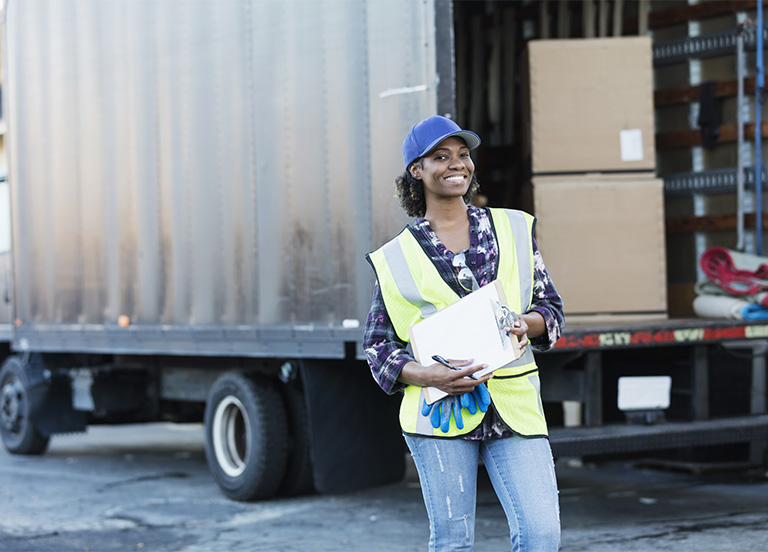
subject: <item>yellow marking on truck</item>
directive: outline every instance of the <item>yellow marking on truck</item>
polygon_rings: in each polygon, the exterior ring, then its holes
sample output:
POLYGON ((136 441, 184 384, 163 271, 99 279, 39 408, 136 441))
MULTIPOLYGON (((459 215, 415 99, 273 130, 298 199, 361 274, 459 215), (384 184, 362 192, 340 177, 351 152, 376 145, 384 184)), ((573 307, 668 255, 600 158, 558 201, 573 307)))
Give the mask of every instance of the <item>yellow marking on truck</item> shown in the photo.
POLYGON ((745 337, 750 338, 761 338, 768 337, 768 325, 760 325, 756 326, 746 326, 745 331, 745 337))
POLYGON ((630 343, 631 334, 628 332, 611 332, 609 333, 605 333, 599 334, 600 344, 602 346, 629 345, 630 343))
POLYGON ((691 329, 680 329, 674 331, 675 341, 698 341, 703 340, 704 336, 704 328, 693 328, 691 329))

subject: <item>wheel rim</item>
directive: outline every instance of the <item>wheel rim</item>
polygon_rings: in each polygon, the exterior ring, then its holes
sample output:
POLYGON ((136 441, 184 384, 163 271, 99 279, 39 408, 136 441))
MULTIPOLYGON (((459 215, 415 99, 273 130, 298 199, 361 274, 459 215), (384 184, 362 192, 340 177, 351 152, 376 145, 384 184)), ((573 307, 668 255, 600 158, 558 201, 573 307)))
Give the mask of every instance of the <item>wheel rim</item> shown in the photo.
POLYGON ((212 430, 213 446, 217 462, 226 475, 233 478, 239 476, 245 471, 251 443, 251 430, 248 418, 242 403, 236 396, 228 395, 221 400, 216 408, 212 430))
POLYGON ((0 425, 7 431, 14 434, 18 433, 22 422, 25 399, 23 388, 20 381, 15 376, 11 376, 3 385, 0 394, 0 425))

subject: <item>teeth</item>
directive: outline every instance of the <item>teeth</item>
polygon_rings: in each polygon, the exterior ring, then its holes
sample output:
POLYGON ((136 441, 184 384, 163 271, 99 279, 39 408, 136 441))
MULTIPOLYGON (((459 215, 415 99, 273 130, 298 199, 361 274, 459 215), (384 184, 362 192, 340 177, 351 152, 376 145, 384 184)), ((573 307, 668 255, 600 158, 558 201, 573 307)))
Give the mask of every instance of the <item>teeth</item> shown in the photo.
POLYGON ((452 182, 460 182, 464 180, 464 177, 462 176, 454 176, 446 178, 447 181, 452 182))

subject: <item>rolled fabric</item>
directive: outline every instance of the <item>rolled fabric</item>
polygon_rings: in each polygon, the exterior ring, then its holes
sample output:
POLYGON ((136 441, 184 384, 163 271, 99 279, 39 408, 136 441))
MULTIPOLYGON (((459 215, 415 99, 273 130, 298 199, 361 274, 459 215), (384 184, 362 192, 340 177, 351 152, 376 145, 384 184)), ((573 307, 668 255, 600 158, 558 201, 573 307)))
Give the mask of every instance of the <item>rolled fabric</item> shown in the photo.
POLYGON ((725 296, 735 298, 737 297, 759 306, 766 308, 768 308, 768 291, 762 291, 758 293, 750 295, 733 295, 712 281, 708 280, 701 280, 695 284, 694 289, 697 295, 712 295, 725 296))
POLYGON ((768 289, 768 258, 758 256, 731 250, 721 247, 710 247, 702 255, 699 262, 703 271, 708 278, 730 293, 736 295, 753 295, 768 289))
POLYGON ((745 320, 744 316, 745 308, 750 307, 754 305, 743 299, 725 296, 726 295, 700 295, 695 298, 693 302, 693 309, 697 316, 704 318, 725 318, 735 320, 745 320))
MULTIPOLYGON (((694 286, 694 290, 697 295, 717 295, 721 296, 723 295, 730 296, 729 292, 724 289, 709 279, 697 281, 694 286)), ((742 299, 746 299, 746 297, 741 297, 742 299)))

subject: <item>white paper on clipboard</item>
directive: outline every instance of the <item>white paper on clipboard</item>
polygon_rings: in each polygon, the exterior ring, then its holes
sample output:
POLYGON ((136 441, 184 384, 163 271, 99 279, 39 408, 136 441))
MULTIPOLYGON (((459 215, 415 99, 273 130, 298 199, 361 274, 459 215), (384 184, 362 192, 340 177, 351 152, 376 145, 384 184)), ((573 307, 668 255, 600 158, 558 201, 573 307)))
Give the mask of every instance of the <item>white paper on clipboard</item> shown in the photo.
MULTIPOLYGON (((423 365, 433 364, 432 355, 439 355, 447 359, 473 359, 473 364, 488 364, 487 368, 475 373, 481 376, 500 368, 519 358, 522 354, 517 345, 519 341, 517 336, 508 336, 498 328, 496 313, 499 306, 507 303, 501 283, 495 280, 489 284, 473 292, 451 305, 412 326, 409 330, 409 335, 416 360, 423 365)), ((433 403, 448 394, 434 387, 426 387, 425 396, 428 403, 433 403)))

